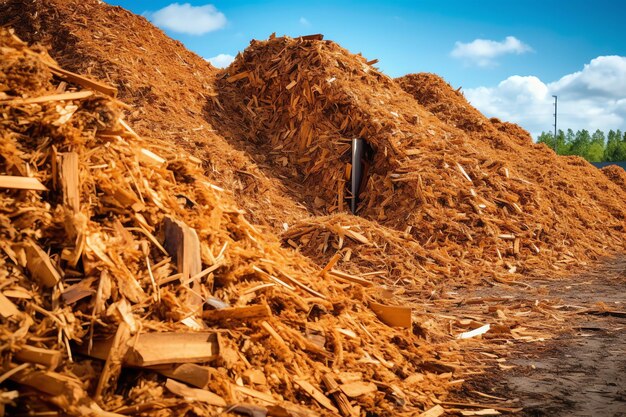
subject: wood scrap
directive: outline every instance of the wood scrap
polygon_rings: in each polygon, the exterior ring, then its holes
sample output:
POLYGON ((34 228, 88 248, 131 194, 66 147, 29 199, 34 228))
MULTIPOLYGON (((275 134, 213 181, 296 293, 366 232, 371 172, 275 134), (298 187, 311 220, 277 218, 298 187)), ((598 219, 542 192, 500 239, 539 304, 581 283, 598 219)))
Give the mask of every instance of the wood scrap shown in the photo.
POLYGON ((23 247, 26 254, 26 265, 32 277, 46 287, 52 287, 58 283, 62 276, 52 263, 48 255, 41 249, 37 243, 32 240, 28 240, 23 247))
POLYGON ((61 352, 44 348, 34 347, 36 346, 25 345, 14 355, 15 359, 21 362, 26 362, 39 364, 53 370, 58 366, 61 360, 62 356, 61 352))
POLYGON ((38 179, 30 177, 15 176, 5 175, 0 175, 0 188, 17 189, 29 190, 42 191, 46 191, 47 189, 38 179))
POLYGON ((239 321, 244 320, 253 320, 266 319, 272 316, 270 308, 267 304, 260 304, 258 305, 254 305, 238 307, 230 307, 214 310, 207 310, 203 311, 202 316, 204 320, 213 321, 218 321, 235 320, 239 321))
POLYGON ((412 324, 412 311, 410 307, 391 306, 371 301, 369 302, 370 307, 380 320, 386 324, 393 327, 398 327, 411 328, 412 324))
POLYGON ((371 393, 378 391, 377 385, 371 382, 357 381, 353 381, 355 382, 345 383, 340 385, 339 387, 343 393, 347 396, 352 398, 371 393))
MULTIPOLYGON (((128 351, 124 357, 123 364, 127 366, 147 367, 151 366, 176 363, 193 363, 206 362, 216 359, 219 355, 219 348, 218 335, 213 332, 163 332, 161 333, 144 333, 130 339, 128 351)), ((94 341, 93 348, 86 354, 99 359, 106 360, 113 344, 113 339, 94 341)))
POLYGON ((445 410, 441 405, 437 404, 420 414, 419 417, 438 417, 444 414, 445 410))
POLYGON ((315 387, 310 383, 304 379, 299 377, 293 377, 293 382, 297 384, 303 391, 315 399, 319 403, 327 409, 335 413, 339 413, 339 411, 332 403, 320 390, 315 387))
POLYGON ((13 302, 8 299, 4 294, 0 293, 0 315, 5 318, 9 318, 15 316, 19 316, 20 312, 13 302))
POLYGON ((72 210, 76 212, 80 211, 80 193, 79 170, 78 154, 75 152, 63 152, 65 153, 60 153, 58 157, 60 161, 59 166, 59 174, 64 204, 72 210))
POLYGON ((193 386, 199 388, 204 388, 209 384, 211 377, 210 367, 198 365, 193 363, 184 363, 182 364, 174 364, 151 366, 146 368, 154 371, 164 376, 193 386))
POLYGON ((359 415, 353 408, 349 400, 345 394, 341 391, 338 383, 337 383, 333 374, 327 373, 322 377, 322 381, 326 388, 329 395, 333 398, 338 409, 342 416, 347 417, 355 417, 359 415))
POLYGON ((165 386, 169 391, 182 397, 188 401, 198 401, 207 403, 214 406, 223 407, 227 405, 226 401, 218 395, 210 391, 203 389, 193 388, 172 379, 167 379, 165 386))

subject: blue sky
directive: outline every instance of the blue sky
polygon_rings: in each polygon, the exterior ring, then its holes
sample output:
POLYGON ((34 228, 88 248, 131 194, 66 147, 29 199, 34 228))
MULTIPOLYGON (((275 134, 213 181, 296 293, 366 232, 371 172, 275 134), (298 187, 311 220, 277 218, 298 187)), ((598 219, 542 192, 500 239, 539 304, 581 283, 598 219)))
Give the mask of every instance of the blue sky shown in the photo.
POLYGON ((625 30, 626 2, 617 0, 609 1, 437 1, 433 0, 417 1, 223 1, 191 0, 187 2, 108 0, 138 14, 143 14, 190 49, 207 59, 222 56, 215 62, 224 64, 248 45, 250 39, 265 39, 273 32, 295 36, 320 32, 355 53, 360 52, 369 59, 379 58, 379 69, 393 77, 416 72, 433 72, 442 76, 456 88, 461 86, 472 103, 489 116, 495 116, 520 123, 534 134, 551 128, 551 94, 559 94, 563 127, 595 129, 626 128, 626 35, 625 30), (612 80, 616 85, 606 85, 606 79, 612 80))

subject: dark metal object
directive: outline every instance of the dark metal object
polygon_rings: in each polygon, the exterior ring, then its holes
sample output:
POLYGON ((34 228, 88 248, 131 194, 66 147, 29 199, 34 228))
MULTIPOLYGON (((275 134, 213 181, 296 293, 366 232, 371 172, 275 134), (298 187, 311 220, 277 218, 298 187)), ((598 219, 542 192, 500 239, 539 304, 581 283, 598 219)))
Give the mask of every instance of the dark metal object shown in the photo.
POLYGON ((351 211, 354 215, 356 212, 359 200, 358 199, 360 189, 363 177, 363 163, 364 143, 363 139, 355 138, 352 141, 352 159, 351 182, 351 191, 352 195, 351 206, 351 211))
POLYGON ((557 107, 558 97, 555 95, 553 95, 554 101, 554 147, 555 153, 559 154, 558 153, 557 142, 558 144, 557 137, 557 107))

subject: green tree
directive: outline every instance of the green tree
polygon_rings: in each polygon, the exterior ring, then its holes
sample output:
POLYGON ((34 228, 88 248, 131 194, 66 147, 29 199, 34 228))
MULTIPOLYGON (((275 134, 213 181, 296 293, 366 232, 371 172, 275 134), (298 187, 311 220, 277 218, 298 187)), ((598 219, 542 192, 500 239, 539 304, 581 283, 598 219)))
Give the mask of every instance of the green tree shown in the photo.
POLYGON ((556 140, 557 144, 557 154, 562 155, 567 155, 569 151, 570 147, 568 143, 567 145, 566 138, 566 136, 563 130, 559 129, 558 131, 556 140))
POLYGON ((591 143, 599 143, 604 149, 605 143, 605 136, 604 132, 599 129, 597 129, 593 134, 591 138, 591 143))
POLYGON ((559 153, 563 155, 569 155, 573 154, 572 151, 572 147, 575 139, 575 135, 572 129, 568 128, 565 137, 565 142, 560 152, 559 153))
POLYGON ((597 129, 591 137, 591 142, 588 148, 586 158, 590 162, 600 162, 603 160, 605 147, 605 135, 601 130, 597 129))
POLYGON ((554 135, 550 132, 543 132, 538 136, 537 141, 537 143, 543 143, 547 145, 550 149, 554 149, 554 135))
POLYGON ((589 148, 591 144, 591 136, 587 130, 583 129, 584 130, 577 131, 573 142, 571 148, 571 154, 581 156, 587 158, 589 148))
POLYGON ((604 161, 616 161, 619 159, 615 159, 617 155, 616 154, 620 146, 621 139, 614 130, 611 129, 608 133, 607 137, 607 141, 604 153, 604 161))
POLYGON ((618 129, 615 133, 615 134, 617 138, 621 138, 618 143, 616 148, 617 148, 614 154, 614 158, 613 161, 626 161, 626 131, 622 136, 622 132, 618 129))

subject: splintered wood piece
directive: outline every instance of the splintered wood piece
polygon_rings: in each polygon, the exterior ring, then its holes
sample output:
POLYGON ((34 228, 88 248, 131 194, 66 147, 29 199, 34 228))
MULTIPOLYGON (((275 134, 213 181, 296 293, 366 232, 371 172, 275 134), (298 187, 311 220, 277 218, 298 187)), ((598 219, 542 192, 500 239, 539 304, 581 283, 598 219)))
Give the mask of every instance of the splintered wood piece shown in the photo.
POLYGON ((32 277, 38 281, 44 286, 50 288, 57 284, 62 277, 58 270, 54 267, 49 257, 34 241, 29 239, 24 246, 27 260, 27 267, 32 277))
POLYGON ((230 83, 235 82, 242 79, 247 78, 249 77, 250 73, 249 71, 245 71, 238 74, 233 75, 227 78, 226 77, 226 81, 230 83))
POLYGON ((322 275, 327 272, 331 270, 339 260, 341 257, 341 255, 338 251, 329 261, 324 268, 320 271, 319 275, 322 275))
POLYGON ((324 407, 331 411, 335 413, 339 413, 339 411, 332 403, 329 398, 325 396, 322 392, 304 379, 296 376, 292 379, 300 388, 324 407))
POLYGON ((0 175, 0 188, 17 189, 29 190, 42 191, 46 191, 47 189, 38 179, 30 177, 18 176, 0 175))
POLYGON ((15 359, 21 362, 27 362, 40 364, 52 369, 54 369, 58 366, 62 356, 61 352, 54 350, 25 345, 15 354, 15 359))
POLYGON ((412 322, 411 313, 412 311, 410 307, 390 306, 374 302, 370 302, 369 305, 372 310, 381 321, 386 324, 393 327, 398 327, 411 328, 412 322))
POLYGON ((342 281, 346 281, 352 283, 356 283, 366 287, 370 287, 374 285, 372 282, 357 276, 333 269, 331 269, 328 273, 334 277, 342 281))
POLYGON ((266 319, 272 316, 270 308, 267 304, 258 304, 260 305, 255 305, 239 307, 233 307, 216 310, 209 310, 203 311, 202 316, 204 320, 212 321, 231 320, 249 320, 266 319))
POLYGON ((80 193, 79 170, 79 165, 78 154, 74 152, 59 153, 59 181, 61 185, 64 205, 77 213, 80 209, 80 193))
POLYGON ((0 292, 0 315, 5 318, 9 318, 10 317, 19 315, 20 312, 16 305, 0 292))
POLYGON ((66 101, 82 99, 87 98, 95 94, 91 91, 79 91, 77 92, 73 92, 57 94, 21 99, 13 99, 9 101, 0 101, 0 105, 36 104, 54 101, 66 101))
POLYGON ((376 385, 372 382, 356 381, 340 385, 340 388, 343 393, 349 397, 359 397, 359 396, 375 392, 378 390, 376 385))
POLYGON ((92 415, 96 417, 123 417, 122 414, 115 413, 102 410, 98 405, 89 398, 87 393, 84 391, 82 383, 79 379, 70 377, 62 374, 50 371, 32 370, 25 369, 18 372, 11 376, 10 379, 19 384, 33 388, 42 392, 50 396, 54 403, 58 405, 63 409, 70 406, 74 411, 73 415, 92 415))
POLYGON ((419 417, 438 417, 445 413, 445 409, 440 405, 437 404, 429 409, 420 414, 419 417))
POLYGON ((460 412, 462 416, 498 416, 502 414, 498 411, 492 408, 487 408, 489 409, 473 410, 461 410, 460 412))
POLYGON ((284 358, 284 359, 291 358, 293 355, 289 347, 283 338, 271 325, 271 324, 266 321, 261 321, 261 326, 277 341, 281 348, 281 351, 277 352, 280 356, 284 358))
POLYGON ((165 238, 164 247, 172 258, 176 263, 178 272, 182 274, 181 282, 187 283, 190 278, 200 273, 202 269, 201 254, 201 246, 196 231, 188 226, 184 222, 175 219, 167 215, 164 220, 164 228, 165 238))
POLYGON ((250 397, 255 398, 269 404, 275 404, 279 402, 271 394, 252 389, 247 387, 231 384, 233 390, 243 394, 250 397))
POLYGON ((95 80, 88 78, 84 76, 61 68, 55 65, 48 63, 49 68, 54 75, 67 81, 101 93, 113 97, 118 93, 116 88, 95 80))
POLYGON ((167 377, 192 385, 199 388, 204 388, 209 384, 211 372, 209 367, 199 365, 191 363, 185 363, 183 364, 179 364, 159 365, 147 368, 167 377))
POLYGON ((489 331, 490 329, 490 324, 487 324, 473 330, 462 333, 457 336, 457 339, 466 339, 478 336, 483 334, 489 331))
POLYGON ((130 337, 130 327, 123 321, 118 327, 110 348, 102 371, 100 375, 94 396, 96 399, 100 399, 107 391, 114 390, 117 385, 117 381, 121 372, 123 361, 128 349, 128 341, 130 337))
POLYGON ((165 387, 171 392, 182 397, 188 401, 197 401, 204 402, 213 406, 224 407, 227 405, 226 401, 220 396, 208 390, 195 388, 190 387, 184 384, 168 378, 166 382, 165 387))
POLYGON ((347 417, 357 417, 358 413, 353 409, 347 396, 341 391, 339 386, 335 379, 334 374, 327 373, 322 377, 322 381, 324 384, 328 392, 334 400, 337 405, 340 412, 342 416, 347 417))
MULTIPOLYGON (((183 333, 169 332, 161 333, 144 333, 130 339, 130 346, 122 364, 128 366, 145 367, 164 364, 208 362, 218 357, 219 353, 219 342, 217 333, 207 332, 187 332, 183 333)), ((80 349, 83 353, 105 361, 112 346, 113 339, 106 340, 94 341, 92 349, 89 353, 84 349, 80 349)))
POLYGON ((320 41, 323 40, 324 36, 323 34, 313 34, 309 35, 301 36, 301 39, 304 40, 316 40, 320 41))
POLYGON ((218 357, 219 353, 219 347, 218 338, 216 333, 203 332, 195 332, 193 333, 154 333, 142 334, 131 347, 125 359, 126 364, 136 366, 147 366, 172 363, 182 363, 207 362, 218 357))
POLYGON ((145 148, 141 148, 138 153, 139 160, 147 164, 155 165, 160 166, 164 165, 167 161, 153 152, 145 148))

